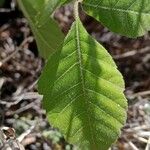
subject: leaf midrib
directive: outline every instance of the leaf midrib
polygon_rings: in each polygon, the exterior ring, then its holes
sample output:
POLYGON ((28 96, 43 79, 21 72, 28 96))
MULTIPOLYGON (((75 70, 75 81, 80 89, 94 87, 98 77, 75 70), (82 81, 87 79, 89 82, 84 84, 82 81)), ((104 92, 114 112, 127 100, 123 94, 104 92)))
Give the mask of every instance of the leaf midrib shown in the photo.
MULTIPOLYGON (((82 86, 83 96, 84 96, 86 101, 85 100, 85 105, 89 103, 86 98, 87 97, 86 95, 85 88, 85 84, 83 72, 82 65, 83 67, 82 60, 82 56, 80 42, 79 27, 79 21, 77 18, 75 22, 75 28, 76 40, 77 44, 76 42, 77 46, 77 51, 79 66, 80 71, 81 81, 82 86)), ((88 108, 86 109, 87 113, 86 112, 89 124, 89 128, 92 140, 96 148, 96 142, 95 144, 94 136, 92 130, 90 118, 88 114, 88 108)))
POLYGON ((82 57, 80 43, 79 29, 78 21, 75 22, 75 27, 76 31, 75 29, 76 36, 76 40, 77 44, 76 42, 77 46, 77 51, 79 66, 81 79, 82 87, 82 89, 85 96, 85 91, 84 90, 85 88, 84 83, 85 85, 84 81, 84 77, 82 67, 83 66, 82 61, 82 57))
MULTIPOLYGON (((98 8, 110 11, 113 11, 127 13, 131 13, 137 15, 139 15, 140 13, 135 11, 127 9, 115 8, 104 6, 96 5, 85 2, 84 5, 87 6, 91 7, 98 8)), ((150 16, 150 13, 142 12, 141 13, 141 14, 149 16, 150 16)))

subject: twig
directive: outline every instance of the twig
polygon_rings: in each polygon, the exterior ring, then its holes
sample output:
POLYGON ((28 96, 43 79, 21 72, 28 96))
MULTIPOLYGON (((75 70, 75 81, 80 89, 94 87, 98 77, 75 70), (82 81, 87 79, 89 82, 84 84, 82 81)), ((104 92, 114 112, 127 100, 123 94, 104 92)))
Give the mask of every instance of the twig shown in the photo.
POLYGON ((123 54, 114 56, 114 60, 115 58, 116 60, 125 58, 135 56, 133 55, 141 54, 145 53, 150 52, 150 47, 149 46, 144 48, 143 48, 140 50, 134 50, 124 53, 123 54))
POLYGON ((3 133, 1 129, 0 130, 0 140, 2 143, 3 145, 6 141, 6 140, 3 133))
POLYGON ((0 101, 0 104, 5 105, 9 108, 10 107, 14 105, 17 105, 20 101, 30 99, 37 99, 41 100, 43 96, 38 94, 37 92, 26 92, 28 93, 24 93, 20 95, 12 97, 12 100, 16 100, 13 102, 9 102, 5 99, 0 101))
POLYGON ((19 142, 22 142, 25 137, 30 134, 35 127, 36 126, 31 126, 30 129, 29 129, 24 133, 23 133, 17 138, 19 142))
POLYGON ((36 103, 40 103, 40 99, 35 100, 34 102, 32 102, 23 107, 22 107, 16 110, 16 111, 13 111, 13 112, 7 112, 6 115, 10 116, 9 115, 19 114, 29 109, 31 109, 31 108, 35 110, 38 111, 38 110, 40 106, 36 105, 36 103), (35 102, 37 102, 35 103, 35 102))
POLYGON ((149 150, 150 148, 150 136, 147 142, 147 144, 145 150, 149 150))
POLYGON ((33 41, 33 37, 29 37, 24 40, 23 41, 20 45, 21 46, 17 47, 15 51, 10 54, 10 55, 1 61, 0 62, 0 67, 5 63, 9 61, 12 57, 16 55, 16 53, 18 53, 22 48, 23 50, 24 45, 28 42, 32 42, 33 41))
POLYGON ((135 134, 139 135, 137 136, 146 137, 150 137, 150 131, 141 131, 135 134))
POLYGON ((132 132, 133 131, 137 133, 137 131, 142 130, 150 130, 150 124, 149 126, 144 124, 144 125, 137 126, 127 129, 126 128, 126 132, 132 132))
POLYGON ((13 128, 5 127, 1 127, 0 130, 0 139, 2 143, 1 147, 0 148, 2 150, 17 150, 15 149, 20 150, 25 150, 22 144, 16 139, 15 134, 15 130, 13 128))
POLYGON ((5 24, 1 26, 0 31, 1 32, 2 32, 10 27, 10 24, 5 24))
POLYGON ((27 87, 27 91, 31 90, 37 83, 38 81, 38 79, 32 83, 30 83, 32 84, 27 87))
POLYGON ((16 55, 16 53, 19 53, 17 52, 21 49, 20 48, 16 48, 16 50, 11 54, 3 60, 0 62, 0 67, 5 63, 9 61, 12 57, 16 55))
POLYGON ((142 96, 150 95, 150 90, 147 91, 139 92, 132 95, 133 96, 135 97, 142 96))
MULTIPOLYGON (((0 81, 0 91, 1 91, 1 89, 5 81, 5 78, 1 78, 0 81)), ((0 92, 0 93, 1 93, 1 92, 0 92)))
POLYGON ((130 140, 128 143, 133 150, 139 150, 130 140))
POLYGON ((0 9, 0 13, 9 13, 13 11, 11 9, 1 8, 0 9))
POLYGON ((148 140, 142 137, 136 136, 138 135, 133 135, 134 137, 135 138, 141 142, 146 143, 148 142, 148 140))

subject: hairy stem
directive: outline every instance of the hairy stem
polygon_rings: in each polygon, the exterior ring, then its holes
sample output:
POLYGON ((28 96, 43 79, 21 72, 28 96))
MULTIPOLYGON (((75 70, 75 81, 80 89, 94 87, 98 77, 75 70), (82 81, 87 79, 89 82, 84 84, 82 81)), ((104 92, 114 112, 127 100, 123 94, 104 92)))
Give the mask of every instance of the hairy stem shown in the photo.
POLYGON ((74 4, 74 15, 75 21, 79 16, 79 3, 80 3, 84 0, 76 0, 74 4))

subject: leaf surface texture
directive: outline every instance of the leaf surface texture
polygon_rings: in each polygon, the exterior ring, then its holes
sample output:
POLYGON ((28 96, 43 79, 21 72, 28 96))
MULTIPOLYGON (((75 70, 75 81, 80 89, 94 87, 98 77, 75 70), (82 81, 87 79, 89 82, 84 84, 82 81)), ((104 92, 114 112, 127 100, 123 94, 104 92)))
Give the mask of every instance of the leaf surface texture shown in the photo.
POLYGON ((64 41, 63 48, 57 51, 50 57, 46 66, 42 74, 38 84, 40 93, 44 95, 43 104, 47 111, 47 115, 50 122, 54 127, 58 127, 65 136, 66 139, 70 142, 77 145, 80 149, 84 150, 107 150, 110 146, 112 142, 114 142, 120 133, 120 129, 123 125, 126 119, 126 112, 127 104, 126 99, 123 93, 124 89, 124 82, 121 75, 118 70, 114 62, 111 57, 105 49, 87 33, 79 19, 77 19, 73 24, 69 32, 64 41))

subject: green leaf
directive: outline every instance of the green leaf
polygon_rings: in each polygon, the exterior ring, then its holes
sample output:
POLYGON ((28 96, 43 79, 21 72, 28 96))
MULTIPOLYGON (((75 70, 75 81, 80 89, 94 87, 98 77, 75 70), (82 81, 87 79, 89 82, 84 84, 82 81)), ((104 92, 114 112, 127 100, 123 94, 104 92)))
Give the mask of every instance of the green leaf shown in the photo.
POLYGON ((84 150, 107 150, 110 146, 116 139, 120 133, 120 129, 123 125, 126 119, 126 112, 127 104, 126 99, 123 93, 124 89, 124 81, 115 64, 111 57, 106 50, 87 33, 79 19, 77 19, 73 24, 67 36, 64 41, 63 48, 62 50, 60 49, 53 54, 49 59, 47 64, 42 74, 38 84, 39 92, 44 95, 43 105, 47 112, 48 119, 53 126, 59 128, 65 136, 68 141, 79 146, 80 149, 84 150))
POLYGON ((45 8, 45 7, 50 5, 49 1, 43 0, 18 0, 18 3, 27 19, 28 19, 30 25, 33 33, 35 37, 38 47, 38 49, 42 57, 47 58, 48 58, 50 54, 54 52, 62 43, 64 39, 64 36, 60 30, 56 22, 51 18, 49 16, 54 10, 57 6, 54 4, 53 3, 53 7, 49 10, 45 8), (41 17, 42 16, 44 17, 41 17))
POLYGON ((135 37, 144 35, 149 29, 150 31, 150 1, 148 0, 84 0, 83 2, 83 6, 86 12, 91 16, 95 18, 111 30, 111 31, 125 35, 129 37, 135 37))

